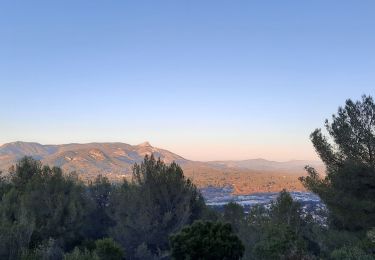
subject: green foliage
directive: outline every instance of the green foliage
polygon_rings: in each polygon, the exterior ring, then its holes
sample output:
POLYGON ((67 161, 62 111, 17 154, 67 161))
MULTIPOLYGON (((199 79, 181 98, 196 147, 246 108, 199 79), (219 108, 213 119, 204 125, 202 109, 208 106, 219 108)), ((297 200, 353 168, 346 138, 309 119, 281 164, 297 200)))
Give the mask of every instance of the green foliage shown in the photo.
POLYGON ((369 241, 375 245, 375 227, 367 231, 367 234, 366 234, 369 241))
POLYGON ((224 206, 223 218, 222 216, 222 218, 224 222, 226 222, 230 223, 233 229, 237 232, 241 229, 244 219, 245 215, 244 210, 242 206, 236 203, 232 202, 231 202, 224 206))
POLYGON ((362 100, 355 102, 347 100, 344 108, 340 107, 337 114, 332 116, 332 122, 326 121, 325 125, 330 138, 323 135, 320 129, 315 130, 311 135, 312 142, 318 154, 326 166, 326 176, 322 178, 312 167, 306 167, 309 176, 299 178, 306 188, 319 195, 329 210, 329 230, 322 229, 317 239, 320 250, 320 255, 325 258, 338 259, 375 259, 374 245, 371 239, 372 229, 375 225, 375 105, 371 96, 363 96, 362 100))
POLYGON ((25 156, 16 166, 12 168, 8 179, 0 178, 0 259, 20 259, 47 258, 54 253, 63 252, 74 250, 63 257, 68 258, 84 258, 92 256, 102 259, 123 259, 122 247, 130 258, 150 258, 161 257, 168 254, 169 246, 168 235, 180 230, 184 226, 203 216, 214 215, 205 205, 202 197, 191 181, 185 178, 180 167, 174 163, 167 165, 160 161, 153 158, 146 157, 143 163, 134 167, 133 181, 119 186, 113 185, 104 177, 100 176, 92 183, 84 185, 79 181, 76 175, 63 175, 61 168, 44 166, 40 162, 25 156))
POLYGON ((27 250, 31 241, 31 236, 34 230, 34 223, 28 223, 28 219, 23 216, 21 216, 17 222, 3 221, 0 222, 0 259, 17 259, 21 256, 23 252, 27 250))
POLYGON ((271 203, 270 208, 263 205, 254 205, 247 214, 243 214, 243 209, 240 205, 232 203, 225 206, 222 216, 223 221, 228 222, 235 227, 234 230, 242 242, 245 247, 244 259, 309 259, 320 254, 320 245, 318 244, 322 228, 316 223, 312 219, 310 215, 303 215, 300 204, 294 201, 288 192, 284 190, 279 195, 275 201, 271 203))
POLYGON ((322 133, 320 129, 316 129, 311 135, 311 139, 318 153, 329 169, 338 167, 347 160, 364 163, 364 164, 374 168, 375 166, 375 135, 374 131, 375 121, 375 105, 372 96, 363 96, 361 101, 354 102, 350 99, 346 101, 345 107, 339 107, 337 114, 332 116, 332 121, 331 123, 326 119, 325 126, 334 143, 334 145, 328 142, 328 139, 322 133))
POLYGON ((82 250, 80 250, 77 246, 72 252, 68 253, 65 254, 63 259, 66 260, 102 260, 94 253, 93 253, 86 249, 82 250))
POLYGON ((111 238, 103 238, 105 239, 97 240, 95 243, 96 249, 95 247, 95 252, 98 257, 102 260, 120 260, 122 259, 124 254, 122 248, 111 238))
POLYGON ((232 231, 230 224, 225 224, 218 222, 206 222, 198 221, 190 226, 184 228, 178 233, 171 236, 171 254, 174 259, 200 259, 204 260, 235 259, 239 259, 243 256, 244 248, 241 242, 238 238, 232 231))
POLYGON ((367 254, 365 251, 358 247, 345 247, 338 249, 334 250, 331 254, 331 259, 336 260, 374 260, 375 258, 375 256, 371 254, 367 254))
POLYGON ((282 190, 279 194, 275 202, 272 202, 270 210, 270 217, 272 222, 276 224, 284 224, 288 226, 293 228, 297 233, 298 231, 297 229, 301 227, 303 221, 301 217, 302 211, 301 213, 301 208, 299 203, 294 201, 290 194, 286 190, 282 190))
POLYGON ((291 226, 283 224, 277 225, 271 225, 263 229, 262 236, 259 242, 255 244, 254 249, 254 254, 260 259, 300 259, 305 255, 304 249, 305 249, 303 240, 299 238, 297 234, 293 231, 291 226))
MULTIPOLYGON (((66 260, 79 260, 83 259, 83 260, 87 259, 100 260, 119 260, 124 259, 123 256, 124 254, 122 248, 111 238, 103 238, 105 239, 95 240, 95 247, 92 251, 87 248, 83 247, 75 247, 74 250, 68 253, 64 254, 63 259, 66 260)), ((48 259, 58 259, 56 258, 45 258, 48 259)))
POLYGON ((142 259, 149 260, 158 259, 156 255, 155 257, 152 252, 149 250, 148 246, 144 243, 142 243, 142 244, 138 246, 135 253, 135 257, 138 259, 142 259))
POLYGON ((94 240, 109 236, 109 229, 115 225, 114 221, 111 217, 113 210, 113 205, 111 205, 111 197, 114 191, 114 188, 111 184, 106 177, 99 175, 94 182, 89 184, 88 188, 90 204, 90 208, 88 218, 90 225, 86 225, 84 231, 87 236, 94 240))
POLYGON ((306 187, 312 191, 318 194, 325 203, 329 209, 330 215, 330 223, 332 227, 345 230, 356 231, 367 230, 375 225, 375 170, 361 163, 350 161, 346 161, 339 167, 334 170, 329 170, 327 176, 323 179, 316 178, 312 179, 312 169, 308 169, 311 175, 302 180, 306 187))
POLYGON ((259 238, 255 243, 253 247, 253 253, 256 258, 267 259, 276 259, 301 258, 307 254, 306 250, 306 246, 308 243, 304 230, 307 223, 301 216, 301 208, 299 203, 294 201, 293 200, 289 193, 283 190, 277 198, 275 202, 272 203, 268 212, 259 212, 263 215, 257 216, 254 220, 254 212, 250 216, 253 223, 257 225, 261 234, 259 238))
POLYGON ((142 164, 134 167, 132 184, 125 182, 122 186, 117 189, 113 204, 118 207, 114 214, 114 218, 117 224, 112 230, 111 234, 122 246, 129 257, 134 256, 141 245, 145 244, 148 252, 149 251, 156 256, 162 256, 169 248, 168 235, 178 231, 185 225, 200 217, 205 207, 203 199, 200 194, 190 180, 185 179, 181 168, 175 163, 168 165, 159 160, 146 156, 142 164))
POLYGON ((330 225, 335 228, 352 231, 364 231, 375 226, 375 109, 375 105, 371 96, 363 96, 362 100, 355 102, 347 100, 344 108, 339 108, 337 115, 333 115, 332 122, 326 121, 326 129, 334 143, 330 143, 327 138, 322 133, 320 129, 315 130, 311 135, 311 139, 314 146, 320 157, 326 165, 327 173, 325 177, 321 178, 317 172, 311 167, 307 167, 308 176, 300 178, 305 187, 311 191, 319 195, 329 209, 330 215, 330 225))
POLYGON ((82 228, 85 222, 87 202, 84 193, 84 186, 78 183, 73 178, 62 176, 62 171, 58 168, 43 167, 39 161, 36 161, 29 157, 24 157, 11 172, 11 177, 8 184, 9 187, 2 197, 0 207, 0 228, 3 231, 1 237, 5 242, 4 247, 0 246, 0 255, 9 258, 16 258, 20 256, 21 252, 29 248, 35 248, 39 245, 45 243, 51 239, 58 240, 62 247, 68 249, 83 238, 82 228))
POLYGON ((58 245, 54 239, 50 239, 50 240, 42 244, 41 244, 36 248, 23 251, 21 258, 23 260, 40 260, 38 259, 48 260, 52 259, 56 260, 63 259, 63 255, 64 253, 63 251, 58 245))

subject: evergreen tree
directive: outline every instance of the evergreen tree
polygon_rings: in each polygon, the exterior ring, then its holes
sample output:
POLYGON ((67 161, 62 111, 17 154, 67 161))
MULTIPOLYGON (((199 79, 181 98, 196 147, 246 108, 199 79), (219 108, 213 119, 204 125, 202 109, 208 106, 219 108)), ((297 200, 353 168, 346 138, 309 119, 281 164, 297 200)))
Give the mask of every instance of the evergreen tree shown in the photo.
POLYGON ((184 177, 182 169, 175 163, 168 165, 160 160, 155 160, 154 156, 148 157, 147 155, 141 165, 135 165, 133 173, 133 180, 131 184, 126 182, 117 190, 117 194, 114 198, 118 206, 115 211, 114 218, 117 224, 112 230, 112 234, 117 241, 124 247, 128 256, 134 256, 141 245, 144 251, 148 251, 155 255, 162 256, 169 248, 168 235, 178 231, 184 226, 199 218, 205 206, 203 199, 197 189, 189 180, 184 177))
POLYGON ((88 189, 89 194, 90 204, 88 219, 89 225, 85 225, 85 235, 93 240, 100 239, 109 236, 109 229, 115 225, 114 221, 111 217, 111 214, 115 205, 112 205, 112 197, 115 189, 106 177, 99 175, 93 182, 89 184, 88 189))
MULTIPOLYGON (((308 255, 306 248, 307 241, 305 241, 303 230, 307 223, 301 216, 301 207, 299 203, 294 201, 290 194, 286 190, 282 190, 279 194, 275 201, 271 203, 271 205, 266 217, 259 216, 255 218, 255 221, 260 221, 258 229, 260 234, 259 240, 255 244, 253 248, 253 253, 257 259, 302 259, 308 255)), ((264 214, 261 210, 259 214, 264 214)))
POLYGON ((354 102, 350 99, 346 101, 345 107, 340 107, 336 115, 332 115, 332 122, 326 121, 325 125, 330 138, 323 135, 320 129, 315 130, 311 135, 312 142, 317 152, 327 168, 327 173, 325 177, 321 178, 314 168, 306 167, 309 176, 300 178, 305 187, 309 190, 319 195, 329 209, 331 227, 337 228, 342 230, 357 231, 367 230, 375 225, 375 105, 371 96, 363 96, 361 101, 354 102))
POLYGON ((98 240, 94 243, 96 247, 94 253, 102 260, 119 260, 123 259, 123 255, 124 255, 122 248, 111 238, 103 238, 105 239, 98 240))
POLYGON ((56 167, 52 168, 43 165, 39 162, 29 157, 25 157, 18 162, 11 172, 8 191, 4 193, 1 199, 0 210, 0 228, 2 231, 0 237, 3 242, 0 246, 0 255, 10 259, 16 259, 20 257, 22 251, 35 248, 51 239, 65 249, 73 248, 76 244, 81 242, 85 236, 83 232, 83 226, 85 225, 87 209, 87 200, 85 196, 85 187, 77 182, 75 178, 62 176, 62 170, 56 167))
POLYGON ((244 210, 242 206, 234 202, 230 202, 224 206, 223 219, 224 222, 226 222, 230 223, 235 232, 239 232, 241 228, 245 219, 245 215, 244 210))

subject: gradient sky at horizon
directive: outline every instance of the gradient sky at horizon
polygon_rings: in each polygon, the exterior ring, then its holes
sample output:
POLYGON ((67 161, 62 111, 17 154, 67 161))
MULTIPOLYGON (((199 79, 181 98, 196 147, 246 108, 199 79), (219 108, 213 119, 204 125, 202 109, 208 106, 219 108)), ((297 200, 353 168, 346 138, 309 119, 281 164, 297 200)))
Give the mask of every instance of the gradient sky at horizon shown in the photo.
POLYGON ((117 141, 134 144, 148 140, 152 145, 168 149, 189 159, 208 160, 263 158, 275 160, 315 159, 316 155, 308 137, 315 128, 323 126, 325 119, 330 117, 347 98, 358 99, 364 94, 375 95, 375 1, 121 1, 7 1, 0 2, 0 144, 18 140, 39 142, 46 144, 117 141))

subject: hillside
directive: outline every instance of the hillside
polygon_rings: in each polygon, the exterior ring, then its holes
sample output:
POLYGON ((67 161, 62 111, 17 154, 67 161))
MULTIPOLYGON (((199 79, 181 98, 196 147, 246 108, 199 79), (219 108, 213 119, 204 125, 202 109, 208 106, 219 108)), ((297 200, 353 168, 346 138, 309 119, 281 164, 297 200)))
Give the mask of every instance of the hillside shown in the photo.
POLYGON ((237 161, 217 161, 209 162, 210 165, 218 167, 228 168, 234 168, 250 170, 261 171, 280 171, 293 173, 300 173, 305 165, 309 165, 318 168, 322 166, 321 162, 317 161, 299 160, 295 160, 284 162, 271 161, 259 158, 260 159, 253 159, 237 161))
POLYGON ((38 143, 22 142, 13 142, 0 146, 0 169, 5 171, 19 159, 25 156, 31 156, 51 166, 59 166, 66 172, 76 171, 82 180, 90 180, 99 174, 106 175, 111 181, 119 181, 125 178, 130 178, 133 164, 141 162, 146 154, 161 158, 165 162, 170 163, 174 161, 181 165, 187 177, 191 178, 198 187, 232 185, 236 194, 244 194, 256 192, 275 192, 285 188, 289 190, 304 190, 297 177, 305 174, 303 167, 308 164, 322 171, 323 167, 320 162, 312 161, 300 161, 278 162, 261 159, 256 159, 240 161, 223 161, 205 162, 191 161, 164 149, 154 147, 148 142, 137 145, 131 145, 123 143, 98 143, 78 144, 44 145, 38 143))

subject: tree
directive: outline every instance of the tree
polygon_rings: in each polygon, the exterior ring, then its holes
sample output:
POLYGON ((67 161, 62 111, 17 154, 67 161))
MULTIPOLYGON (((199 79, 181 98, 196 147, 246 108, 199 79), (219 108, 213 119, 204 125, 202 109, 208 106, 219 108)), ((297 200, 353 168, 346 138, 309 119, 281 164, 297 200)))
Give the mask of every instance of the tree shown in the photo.
POLYGON ((85 233, 90 239, 94 240, 103 238, 107 236, 110 228, 114 226, 114 222, 110 215, 114 205, 111 205, 111 199, 114 192, 114 188, 106 177, 99 175, 94 181, 94 182, 89 184, 88 189, 90 202, 90 207, 88 219, 90 225, 86 225, 85 233))
POLYGON ((295 230, 295 234, 299 232, 303 221, 301 217, 302 212, 301 211, 301 206, 299 202, 294 201, 291 195, 290 195, 285 189, 281 191, 276 199, 276 201, 272 202, 270 209, 270 213, 271 221, 276 224, 284 224, 295 230))
MULTIPOLYGON (((253 252, 256 258, 263 259, 302 259, 307 255, 306 248, 307 241, 306 240, 303 233, 306 222, 301 216, 301 207, 299 203, 293 200, 290 194, 285 189, 279 193, 279 194, 275 201, 271 203, 270 209, 266 212, 266 216, 261 216, 253 217, 257 214, 251 213, 250 217, 253 219, 253 223, 257 225, 260 235, 259 239, 255 244, 253 248, 253 252), (255 223, 254 221, 260 221, 259 223, 255 223)), ((261 210, 259 214, 264 214, 261 210)))
POLYGON ((327 172, 326 176, 322 178, 314 168, 306 167, 309 176, 299 178, 304 186, 309 190, 319 195, 328 208, 330 215, 330 225, 335 228, 343 230, 356 231, 367 230, 375 225, 375 105, 371 96, 363 96, 361 101, 354 102, 350 99, 346 101, 345 107, 340 107, 336 115, 332 115, 332 122, 326 120, 325 126, 330 138, 323 135, 321 129, 316 129, 311 135, 312 142, 318 154, 326 166, 327 172))
POLYGON ((141 165, 134 166, 132 183, 125 182, 122 186, 117 189, 113 204, 117 206, 114 213, 114 219, 117 224, 111 229, 113 237, 123 246, 127 255, 131 257, 135 256, 137 249, 150 252, 154 255, 162 255, 169 250, 169 243, 168 238, 170 234, 177 232, 184 226, 199 218, 205 206, 201 195, 192 182, 184 177, 182 169, 175 163, 168 165, 160 160, 155 160, 154 156, 148 157, 147 155, 141 165))
POLYGON ((304 254, 304 243, 293 230, 290 226, 283 224, 276 225, 269 225, 265 227, 262 231, 262 237, 259 242, 255 244, 254 249, 254 253, 257 259, 303 259, 304 254))
POLYGON ((96 247, 94 253, 102 260, 120 260, 122 259, 124 254, 122 248, 111 238, 103 238, 105 239, 98 240, 94 243, 96 247))
POLYGON ((206 222, 198 221, 189 226, 184 228, 178 233, 170 237, 171 245, 171 254, 174 259, 195 259, 199 260, 240 259, 243 255, 244 251, 244 247, 238 237, 233 232, 230 224, 224 224, 220 222, 206 222))
POLYGON ((235 232, 238 232, 241 228, 245 219, 245 215, 244 210, 242 206, 234 202, 230 202, 224 206, 223 219, 224 222, 226 222, 230 223, 235 232))
POLYGON ((64 249, 70 249, 82 241, 85 236, 83 229, 87 218, 87 199, 85 196, 85 187, 74 178, 63 176, 61 169, 56 167, 51 168, 43 165, 30 157, 25 157, 18 162, 16 166, 10 173, 11 177, 9 181, 7 191, 3 194, 0 205, 0 225, 1 233, 0 238, 2 242, 0 246, 0 255, 8 259, 19 258, 21 252, 25 250, 38 248, 40 245, 45 244, 52 239, 56 240, 56 245, 60 246, 64 249))
POLYGON ((362 163, 375 169, 375 105, 372 96, 363 96, 361 101, 354 102, 348 98, 345 107, 339 107, 337 114, 332 116, 332 122, 325 120, 325 127, 334 144, 330 143, 327 137, 323 135, 321 129, 316 129, 311 135, 312 142, 318 154, 328 168, 334 168, 339 167, 348 160, 362 163))

